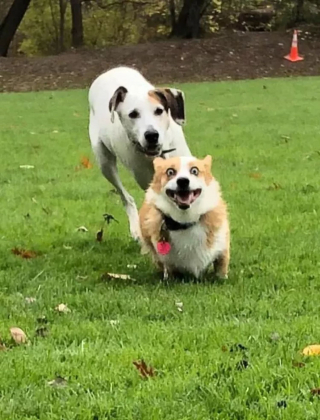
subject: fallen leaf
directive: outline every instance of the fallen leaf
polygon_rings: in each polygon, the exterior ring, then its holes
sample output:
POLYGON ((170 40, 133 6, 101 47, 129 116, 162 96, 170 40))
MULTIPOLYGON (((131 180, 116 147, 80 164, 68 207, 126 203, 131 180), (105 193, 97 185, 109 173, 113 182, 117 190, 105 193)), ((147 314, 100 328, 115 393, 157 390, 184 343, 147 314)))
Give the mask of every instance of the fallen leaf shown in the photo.
POLYGON ((29 259, 34 258, 37 256, 35 252, 28 250, 21 249, 17 248, 14 248, 11 250, 13 254, 21 257, 25 259, 29 259))
POLYGON ((147 366, 144 360, 140 360, 142 361, 134 361, 133 363, 139 372, 141 376, 141 377, 146 379, 155 375, 154 369, 150 366, 150 367, 147 366))
POLYGON ((296 361, 293 361, 292 364, 293 368, 294 367, 302 368, 305 367, 305 363, 296 361))
POLYGON ((108 223, 106 224, 110 224, 111 221, 116 221, 114 222, 119 223, 118 220, 115 219, 113 215, 105 213, 104 215, 103 213, 104 220, 108 223))
POLYGON ((17 344, 25 344, 27 340, 26 334, 25 334, 23 330, 17 327, 14 327, 10 328, 10 333, 12 338, 15 342, 17 344))
POLYGON ((281 185, 277 183, 274 182, 274 183, 266 189, 271 190, 277 190, 282 189, 281 185))
POLYGON ((87 276, 85 276, 77 275, 76 279, 79 280, 85 280, 89 277, 87 276))
POLYGON ((61 313, 67 313, 71 312, 71 311, 66 304, 60 303, 62 304, 59 304, 56 308, 55 306, 55 310, 61 313))
POLYGON ((103 238, 103 229, 100 229, 96 234, 96 239, 98 242, 102 242, 103 238))
POLYGON ((36 335, 42 337, 43 337, 43 338, 48 336, 49 332, 47 328, 43 326, 36 328, 36 335))
POLYGON ((44 314, 43 316, 41 316, 37 318, 37 322, 41 324, 47 324, 48 322, 47 318, 44 314))
POLYGON ((235 344, 237 345, 233 345, 230 349, 230 352, 241 351, 247 351, 248 349, 244 346, 241 344, 235 344))
POLYGON ((30 304, 36 302, 36 298, 32 297, 26 297, 25 300, 26 303, 30 304))
POLYGON ((241 370, 245 369, 249 367, 249 362, 245 359, 242 360, 237 363, 237 370, 241 370))
POLYGON ((88 229, 84 226, 79 226, 81 227, 77 228, 77 231, 84 232, 88 232, 88 229))
POLYGON ((93 167, 93 166, 90 161, 89 158, 85 157, 82 157, 81 162, 81 164, 84 168, 89 169, 93 167))
POLYGON ((315 345, 311 345, 304 348, 302 353, 306 356, 311 356, 320 355, 320 345, 316 344, 315 345))
POLYGON ((127 264, 127 268, 132 269, 136 269, 137 267, 137 265, 135 264, 127 264))
POLYGON ((178 302, 180 301, 176 302, 175 303, 175 304, 177 308, 177 309, 179 312, 183 312, 183 302, 178 302))
POLYGON ((262 176, 260 173, 256 172, 252 173, 251 174, 250 172, 249 177, 255 179, 260 179, 262 176))
POLYGON ((32 165, 20 165, 20 168, 23 169, 32 169, 35 167, 32 165))
POLYGON ((223 345, 221 349, 223 352, 227 352, 228 350, 227 346, 223 345))
POLYGON ((270 340, 273 341, 278 341, 280 339, 280 335, 276 332, 272 332, 274 333, 270 334, 270 340))
POLYGON ((65 387, 67 384, 67 380, 64 378, 60 376, 57 376, 55 379, 48 382, 48 385, 54 387, 65 387))
POLYGON ((130 275, 124 274, 109 273, 105 273, 104 275, 103 273, 103 277, 106 277, 114 279, 129 280, 134 280, 130 275))
POLYGON ((320 388, 314 388, 309 391, 313 394, 311 395, 320 395, 320 388))

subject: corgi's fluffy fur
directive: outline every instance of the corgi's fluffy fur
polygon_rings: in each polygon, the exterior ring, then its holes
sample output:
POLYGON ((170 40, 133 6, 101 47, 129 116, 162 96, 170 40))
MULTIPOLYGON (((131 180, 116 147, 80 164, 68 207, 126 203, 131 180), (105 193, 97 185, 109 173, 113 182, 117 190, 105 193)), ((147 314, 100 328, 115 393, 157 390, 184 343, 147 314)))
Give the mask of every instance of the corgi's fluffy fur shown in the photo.
POLYGON ((164 278, 167 274, 178 272, 191 274, 198 277, 213 263, 216 274, 220 277, 227 278, 228 272, 230 239, 227 207, 221 196, 219 183, 215 180, 211 173, 211 155, 202 160, 192 157, 176 157, 167 159, 157 158, 154 161, 155 174, 152 183, 147 191, 144 203, 139 213, 141 233, 142 253, 150 252, 164 272, 164 278), (167 224, 167 240, 172 248, 166 255, 158 252, 158 244, 162 237, 164 223, 167 224))

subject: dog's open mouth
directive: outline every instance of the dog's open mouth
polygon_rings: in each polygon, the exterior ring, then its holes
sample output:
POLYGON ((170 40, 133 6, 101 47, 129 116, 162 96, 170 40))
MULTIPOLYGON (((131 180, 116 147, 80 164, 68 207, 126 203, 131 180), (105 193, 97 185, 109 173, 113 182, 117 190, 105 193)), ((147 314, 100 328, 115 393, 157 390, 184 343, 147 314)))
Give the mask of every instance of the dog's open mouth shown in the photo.
POLYGON ((189 208, 192 203, 199 197, 202 191, 201 189, 191 190, 174 190, 168 189, 167 188, 166 193, 181 209, 185 209, 189 208))

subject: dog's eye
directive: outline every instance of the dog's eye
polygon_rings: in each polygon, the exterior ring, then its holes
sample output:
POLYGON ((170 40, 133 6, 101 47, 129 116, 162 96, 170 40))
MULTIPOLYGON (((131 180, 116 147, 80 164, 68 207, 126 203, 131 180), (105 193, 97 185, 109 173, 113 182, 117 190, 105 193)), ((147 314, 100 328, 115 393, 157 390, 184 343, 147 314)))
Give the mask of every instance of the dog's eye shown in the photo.
POLYGON ((197 167, 193 167, 190 169, 190 173, 193 175, 198 176, 199 172, 199 169, 197 167))
POLYGON ((176 173, 176 171, 172 168, 168 168, 170 169, 167 169, 166 173, 168 177, 171 177, 175 175, 176 173))
POLYGON ((129 113, 129 117, 132 119, 135 119, 139 117, 139 112, 135 110, 133 110, 133 111, 129 113))
POLYGON ((163 111, 163 109, 161 108, 157 108, 154 113, 154 114, 158 116, 162 115, 163 111))

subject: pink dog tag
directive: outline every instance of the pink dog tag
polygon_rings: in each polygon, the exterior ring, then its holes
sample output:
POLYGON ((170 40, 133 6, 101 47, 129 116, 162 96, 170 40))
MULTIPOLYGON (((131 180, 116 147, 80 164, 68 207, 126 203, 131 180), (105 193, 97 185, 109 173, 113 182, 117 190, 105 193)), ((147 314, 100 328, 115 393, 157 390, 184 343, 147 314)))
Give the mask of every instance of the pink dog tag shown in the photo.
POLYGON ((157 244, 157 251, 162 255, 166 255, 170 252, 171 248, 171 246, 169 242, 165 241, 159 241, 157 244))

